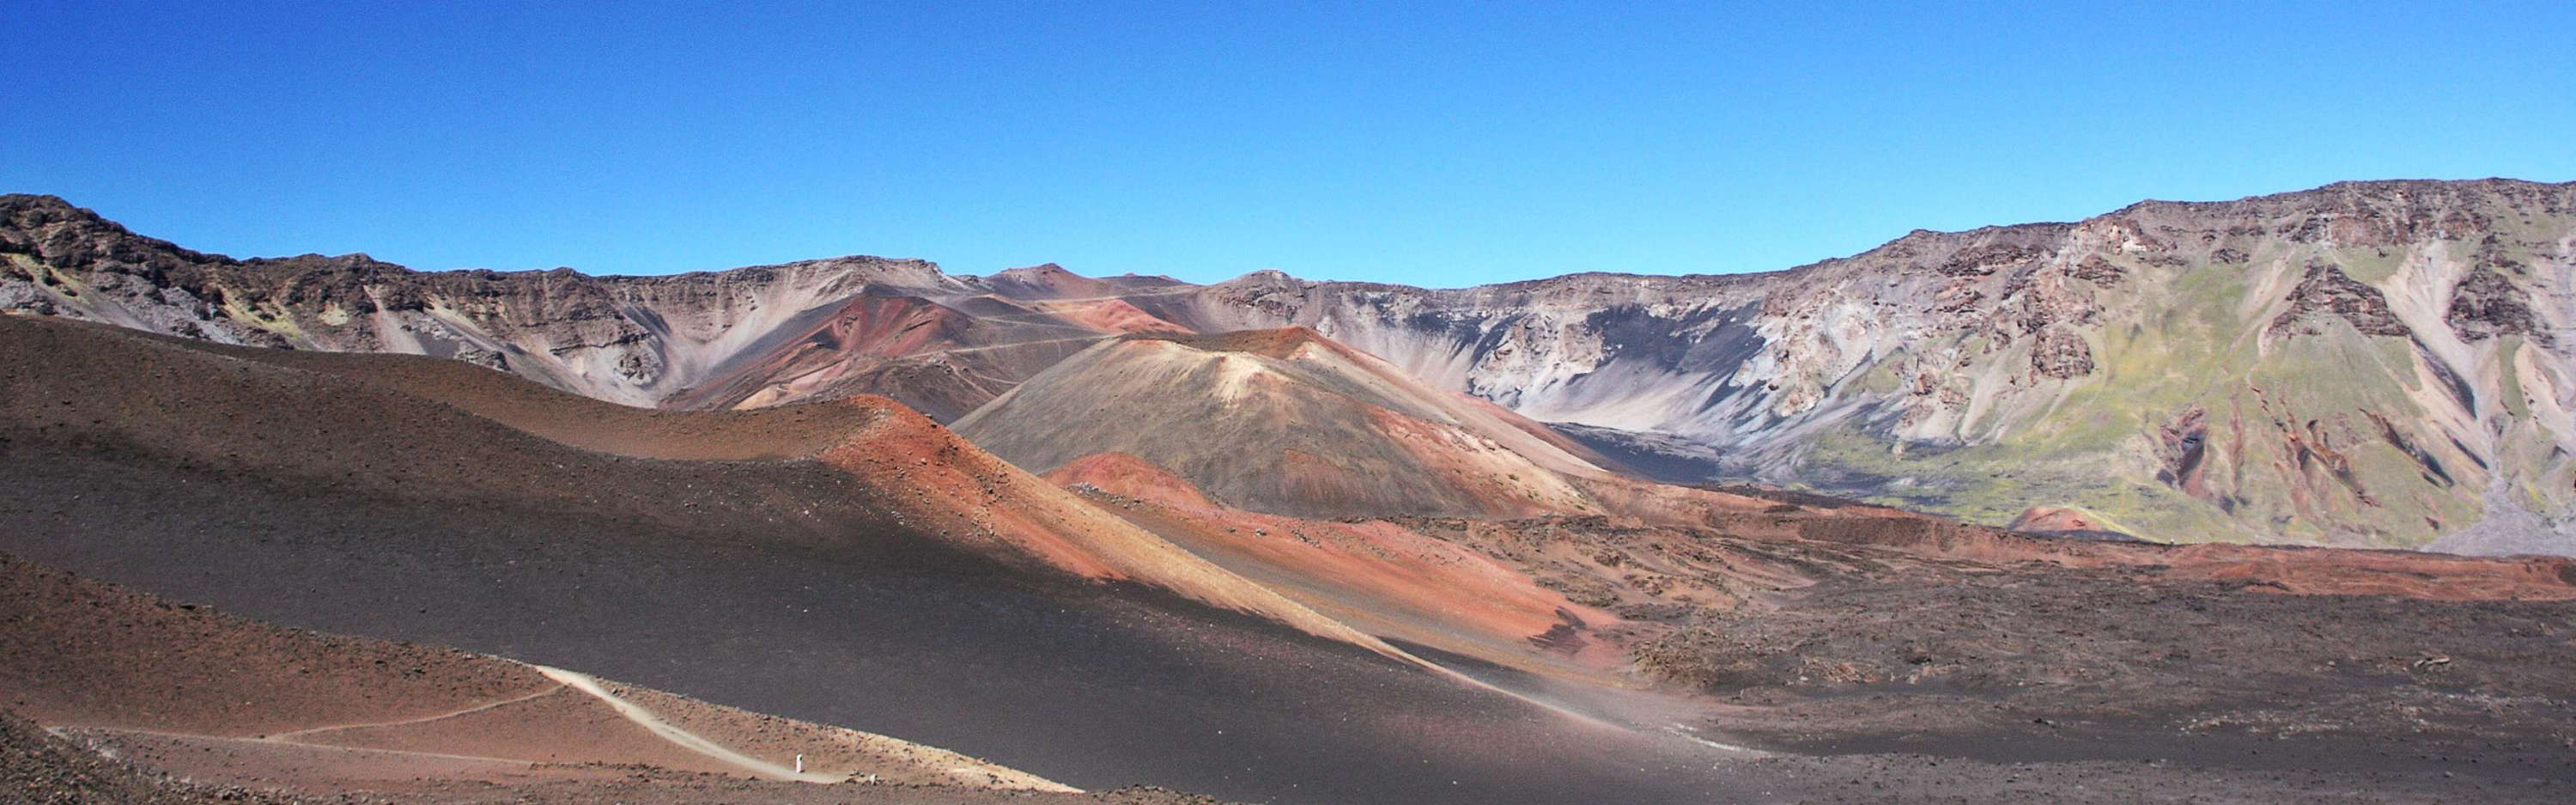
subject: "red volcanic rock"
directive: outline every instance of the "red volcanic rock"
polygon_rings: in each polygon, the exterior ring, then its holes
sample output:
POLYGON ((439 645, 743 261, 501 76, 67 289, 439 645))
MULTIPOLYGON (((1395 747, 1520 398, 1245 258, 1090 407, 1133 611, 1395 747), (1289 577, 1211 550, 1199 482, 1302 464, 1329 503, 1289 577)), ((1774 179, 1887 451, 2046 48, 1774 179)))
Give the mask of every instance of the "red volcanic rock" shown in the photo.
POLYGON ((166 602, 0 554, 0 663, 11 707, 41 723, 176 731, 199 735, 251 737, 334 723, 401 721, 541 692, 553 685, 527 666, 466 652, 269 628, 195 605, 166 602))

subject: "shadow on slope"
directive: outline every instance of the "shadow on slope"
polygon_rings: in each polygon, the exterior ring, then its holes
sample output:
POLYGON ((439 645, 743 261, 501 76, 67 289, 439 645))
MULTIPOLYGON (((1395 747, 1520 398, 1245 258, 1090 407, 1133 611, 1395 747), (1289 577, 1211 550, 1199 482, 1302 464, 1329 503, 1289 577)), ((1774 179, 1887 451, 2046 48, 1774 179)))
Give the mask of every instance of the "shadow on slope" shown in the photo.
MULTIPOLYGON (((1033 561, 1009 561, 924 519, 922 497, 962 490, 902 488, 889 469, 776 460, 713 461, 640 458, 572 447, 466 412, 478 405, 547 405, 544 395, 476 387, 524 385, 501 374, 440 376, 449 406, 386 386, 262 361, 372 364, 381 358, 210 350, 101 326, 0 318, 0 455, 13 470, 0 480, 2 548, 79 572, 298 626, 458 646, 585 670, 743 708, 853 726, 955 749, 1088 788, 1143 780, 1235 798, 1289 802, 1698 801, 1724 791, 1704 749, 1650 736, 1593 731, 1544 710, 1458 685, 1372 652, 1135 584, 1089 582, 1033 561)), ((802 453, 799 430, 743 435, 765 455, 802 453)), ((950 470, 987 479, 1001 471, 971 460, 950 470)))

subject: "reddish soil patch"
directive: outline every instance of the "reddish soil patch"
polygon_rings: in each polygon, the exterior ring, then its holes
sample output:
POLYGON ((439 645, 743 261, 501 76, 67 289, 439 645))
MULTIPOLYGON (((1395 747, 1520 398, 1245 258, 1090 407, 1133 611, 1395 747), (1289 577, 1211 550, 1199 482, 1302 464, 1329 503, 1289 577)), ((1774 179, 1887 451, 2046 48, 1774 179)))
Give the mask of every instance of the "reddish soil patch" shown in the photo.
MULTIPOLYGON (((1099 505, 1232 571, 1279 590, 1307 606, 1377 635, 1475 657, 1482 661, 1540 672, 1564 672, 1570 667, 1600 671, 1626 664, 1616 644, 1597 639, 1596 630, 1618 631, 1618 617, 1568 600, 1561 593, 1539 586, 1521 572, 1459 544, 1428 537, 1387 521, 1318 521, 1243 511, 1209 504, 1181 505, 1122 495, 1094 487, 1089 493, 1099 505)), ((1173 491, 1171 480, 1150 487, 1173 491)))
POLYGON ((1038 307, 1070 321, 1108 333, 1165 333, 1183 334, 1194 332, 1188 328, 1154 316, 1122 299, 1108 299, 1070 302, 1039 302, 1038 307))
POLYGON ((1216 504, 1188 481, 1152 463, 1125 453, 1108 452, 1087 455, 1041 475, 1048 482, 1067 487, 1089 487, 1117 496, 1153 502, 1164 506, 1189 509, 1214 508, 1216 504))
POLYGON ((2098 520, 2080 511, 2060 507, 2034 506, 2026 509, 2006 526, 2007 530, 2019 532, 2105 532, 2110 530, 2098 520))
POLYGON ((461 782, 509 786, 548 781, 618 780, 628 772, 605 766, 544 765, 521 759, 479 757, 455 754, 317 745, 239 738, 223 738, 95 728, 66 728, 61 734, 88 749, 180 778, 238 788, 312 794, 416 792, 436 785, 461 782))
POLYGON ((266 628, 201 606, 165 602, 0 554, 0 664, 0 692, 7 706, 48 725, 82 725, 249 737, 333 724, 399 721, 430 716, 546 690, 554 684, 518 663, 453 650, 266 628))
POLYGON ((290 737, 294 742, 433 754, 454 754, 560 764, 639 764, 683 771, 742 774, 742 769, 671 743, 603 706, 597 699, 569 688, 559 688, 552 693, 425 722, 300 732, 290 737))
POLYGON ((0 710, 0 800, 16 803, 103 805, 209 805, 220 802, 266 805, 309 802, 305 797, 174 780, 155 768, 139 768, 129 760, 110 759, 91 749, 45 731, 40 725, 0 710))
POLYGON ((544 766, 378 751, 299 746, 235 739, 186 738, 80 729, 61 737, 21 718, 0 711, 0 802, 72 805, 349 805, 432 805, 620 802, 641 805, 732 803, 776 805, 1222 805, 1218 800, 1149 787, 1084 794, 1007 791, 897 783, 824 785, 774 782, 631 766, 544 766))

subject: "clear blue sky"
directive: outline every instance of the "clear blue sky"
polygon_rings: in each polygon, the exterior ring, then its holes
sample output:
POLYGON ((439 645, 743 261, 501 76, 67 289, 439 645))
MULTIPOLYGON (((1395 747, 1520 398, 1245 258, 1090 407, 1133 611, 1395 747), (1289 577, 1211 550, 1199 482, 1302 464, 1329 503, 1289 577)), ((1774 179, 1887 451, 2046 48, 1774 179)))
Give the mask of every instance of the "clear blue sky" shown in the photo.
POLYGON ((573 267, 596 273, 663 273, 856 253, 928 258, 967 274, 1052 260, 1084 273, 1164 273, 1203 282, 1268 267, 1309 277, 1458 285, 1594 270, 1662 273, 1767 270, 1862 250, 1908 230, 2079 218, 2144 198, 2219 199, 2371 177, 2576 179, 2576 3, 2057 4, 1809 9, 1810 3, 1389 4, 965 3, 747 10, 707 4, 426 3, 409 10, 348 9, 371 4, 129 3, 0 0, 0 38, 12 76, 0 85, 0 191, 53 193, 190 248, 244 255, 362 251, 421 269, 573 267))

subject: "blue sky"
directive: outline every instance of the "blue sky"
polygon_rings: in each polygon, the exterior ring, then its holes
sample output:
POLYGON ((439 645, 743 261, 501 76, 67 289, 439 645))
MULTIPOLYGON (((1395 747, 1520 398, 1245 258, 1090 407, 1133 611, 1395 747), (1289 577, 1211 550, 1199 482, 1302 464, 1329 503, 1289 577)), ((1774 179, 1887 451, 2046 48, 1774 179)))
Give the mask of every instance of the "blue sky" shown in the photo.
POLYGON ((1161 273, 1204 282, 1269 267, 1308 277, 1452 286, 1593 270, 1665 273, 1769 270, 1862 250, 1909 230, 2080 218, 2145 198, 2221 199, 2369 177, 2576 179, 2576 3, 1883 5, 1656 3, 1265 4, 983 3, 782 6, 441 3, 388 11, 351 4, 4 2, 10 81, 0 84, 0 191, 54 193, 182 246, 241 255, 360 252, 423 269, 572 267, 595 273, 666 273, 846 254, 923 257, 968 274, 1052 260, 1089 274, 1161 273))

